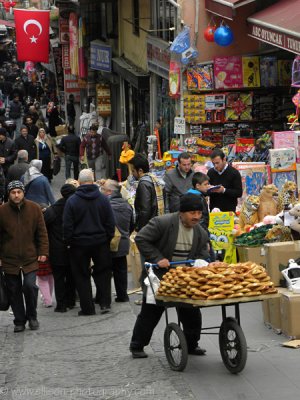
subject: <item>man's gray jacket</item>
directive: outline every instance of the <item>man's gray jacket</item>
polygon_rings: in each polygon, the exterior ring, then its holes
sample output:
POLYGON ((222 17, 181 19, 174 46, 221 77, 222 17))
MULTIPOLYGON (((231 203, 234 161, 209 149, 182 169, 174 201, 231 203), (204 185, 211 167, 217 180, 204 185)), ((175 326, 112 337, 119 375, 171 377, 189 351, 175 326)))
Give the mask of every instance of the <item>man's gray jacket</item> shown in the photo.
MULTIPOLYGON (((157 263, 161 259, 165 258, 171 261, 173 256, 174 250, 176 245, 179 227, 179 222, 180 214, 178 212, 156 217, 150 220, 150 222, 137 233, 135 240, 140 253, 145 257, 146 261, 153 263, 157 263)), ((208 236, 205 230, 198 224, 193 227, 194 233, 192 246, 188 258, 191 259, 209 259, 208 244, 208 236)), ((165 268, 162 272, 166 272, 165 268)))
POLYGON ((186 178, 183 177, 180 172, 178 166, 177 167, 167 172, 164 177, 165 187, 164 189, 166 198, 165 200, 166 204, 166 211, 171 213, 179 211, 180 203, 180 199, 181 195, 185 194, 188 190, 192 188, 192 182, 193 172, 192 170, 188 172, 186 178))

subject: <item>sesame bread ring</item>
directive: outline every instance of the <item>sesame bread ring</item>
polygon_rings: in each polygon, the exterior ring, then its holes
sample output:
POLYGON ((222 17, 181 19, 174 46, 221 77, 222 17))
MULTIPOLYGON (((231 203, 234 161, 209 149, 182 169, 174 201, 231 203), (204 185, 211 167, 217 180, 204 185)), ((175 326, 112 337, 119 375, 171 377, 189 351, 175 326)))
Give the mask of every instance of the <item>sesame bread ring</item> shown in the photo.
POLYGON ((245 296, 250 297, 254 296, 258 296, 262 294, 261 291, 253 291, 246 293, 245 296))
POLYGON ((230 290, 223 290, 223 294, 227 295, 225 296, 230 295, 235 293, 235 292, 229 289, 230 290))
POLYGON ((233 288, 234 285, 231 283, 227 283, 225 284, 221 284, 223 285, 219 288, 225 289, 223 290, 227 290, 233 288))
POLYGON ((270 288, 264 293, 269 294, 278 293, 278 290, 274 287, 272 288, 270 288))
POLYGON ((202 285, 196 281, 192 280, 189 282, 189 284, 190 286, 195 287, 199 287, 202 285))
POLYGON ((210 295, 219 293, 223 293, 223 289, 217 287, 210 289, 209 289, 205 292, 208 293, 210 295))
POLYGON ((235 292, 234 294, 228 295, 228 298, 236 298, 245 296, 243 293, 239 292, 235 292))
POLYGON ((208 280, 204 277, 198 277, 197 280, 198 283, 206 283, 207 281, 208 280))
POLYGON ((200 286, 200 288, 202 291, 206 291, 215 287, 212 286, 210 285, 205 284, 207 285, 204 285, 200 286))
POLYGON ((212 295, 208 297, 207 296, 207 300, 212 300, 225 299, 226 297, 226 295, 222 294, 214 294, 216 295, 212 295))

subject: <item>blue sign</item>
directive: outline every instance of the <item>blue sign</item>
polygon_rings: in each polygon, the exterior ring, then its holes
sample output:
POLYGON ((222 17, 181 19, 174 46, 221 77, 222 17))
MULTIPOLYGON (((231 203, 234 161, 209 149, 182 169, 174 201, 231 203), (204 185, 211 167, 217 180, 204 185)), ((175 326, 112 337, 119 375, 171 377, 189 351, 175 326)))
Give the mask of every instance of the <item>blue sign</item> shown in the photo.
POLYGON ((108 72, 111 72, 111 46, 100 43, 102 42, 96 41, 92 41, 90 47, 91 54, 90 61, 90 68, 96 70, 108 72))

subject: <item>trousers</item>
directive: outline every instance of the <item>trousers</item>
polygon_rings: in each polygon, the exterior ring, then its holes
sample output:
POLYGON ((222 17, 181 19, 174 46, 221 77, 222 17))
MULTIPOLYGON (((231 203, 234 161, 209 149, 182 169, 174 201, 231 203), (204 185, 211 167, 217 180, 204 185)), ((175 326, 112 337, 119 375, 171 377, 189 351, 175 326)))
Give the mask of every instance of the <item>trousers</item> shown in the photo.
POLYGON ((71 169, 73 163, 74 176, 75 181, 76 180, 78 179, 79 171, 79 157, 69 155, 65 155, 65 175, 66 179, 70 178, 71 176, 71 169))
MULTIPOLYGON (((138 316, 134 327, 130 345, 130 349, 135 350, 141 350, 149 344, 154 330, 158 323, 165 309, 164 307, 146 303, 146 300, 144 296, 140 314, 138 316)), ((200 339, 202 323, 202 317, 199 308, 186 308, 176 307, 179 319, 183 326, 183 330, 189 350, 192 350, 196 348, 200 339)))
POLYGON ((128 299, 127 290, 128 279, 127 274, 127 260, 126 256, 121 256, 123 257, 113 257, 112 260, 112 268, 114 281, 116 292, 117 298, 121 300, 125 300, 128 299))
POLYGON ((53 273, 54 281, 54 287, 57 307, 62 308, 71 306, 72 308, 75 304, 76 294, 75 285, 70 265, 59 265, 51 264, 53 273))
POLYGON ((90 267, 91 259, 93 262, 93 276, 97 291, 100 304, 100 307, 109 307, 111 304, 111 277, 112 273, 110 248, 108 243, 103 243, 91 246, 71 246, 70 251, 70 259, 72 272, 79 297, 81 309, 84 313, 93 313, 95 310, 92 294, 91 277, 91 271, 90 267))
POLYGON ((36 271, 33 271, 26 274, 20 272, 19 275, 5 274, 6 281, 9 299, 12 310, 14 314, 14 325, 25 325, 28 320, 33 320, 37 319, 37 305, 38 291, 39 289, 36 283, 36 271))

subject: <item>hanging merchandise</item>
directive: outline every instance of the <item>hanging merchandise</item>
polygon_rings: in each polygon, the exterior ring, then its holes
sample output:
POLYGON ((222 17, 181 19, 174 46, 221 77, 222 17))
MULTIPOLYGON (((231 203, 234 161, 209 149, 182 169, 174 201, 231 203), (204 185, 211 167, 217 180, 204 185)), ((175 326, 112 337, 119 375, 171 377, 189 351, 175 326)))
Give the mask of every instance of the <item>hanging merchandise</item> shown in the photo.
POLYGON ((205 29, 204 33, 204 37, 206 41, 210 42, 214 42, 214 35, 216 30, 216 26, 214 24, 213 26, 207 25, 209 26, 205 29))
POLYGON ((180 96, 180 64, 176 61, 170 61, 169 78, 169 96, 173 98, 179 98, 180 96))
POLYGON ((224 24, 223 20, 219 28, 217 28, 214 34, 214 41, 220 46, 224 47, 228 46, 233 43, 234 38, 233 33, 230 27, 224 24))
POLYGON ((190 60, 197 57, 198 55, 198 51, 190 45, 190 28, 188 27, 184 27, 184 29, 177 35, 172 44, 170 48, 170 51, 177 54, 181 54, 181 61, 184 65, 188 64, 190 60))
POLYGON ((291 86, 296 87, 300 87, 300 55, 297 55, 294 60, 292 67, 292 82, 291 86))

